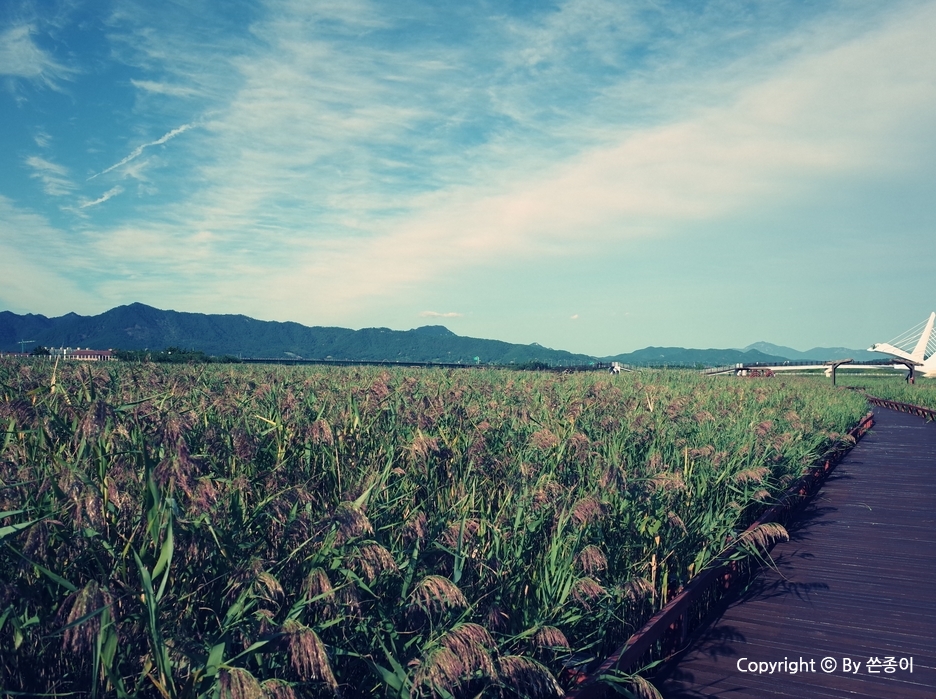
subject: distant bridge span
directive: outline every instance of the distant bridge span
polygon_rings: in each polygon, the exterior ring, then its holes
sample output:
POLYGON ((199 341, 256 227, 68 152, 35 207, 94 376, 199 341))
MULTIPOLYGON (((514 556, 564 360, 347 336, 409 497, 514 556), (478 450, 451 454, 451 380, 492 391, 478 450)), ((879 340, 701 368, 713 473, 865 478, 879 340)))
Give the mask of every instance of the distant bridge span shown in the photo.
POLYGON ((832 375, 833 370, 841 366, 846 366, 851 369, 906 369, 905 363, 894 360, 882 360, 878 362, 854 364, 849 358, 844 360, 831 360, 822 362, 812 361, 799 362, 795 361, 780 363, 741 363, 704 369, 701 373, 708 375, 722 375, 753 376, 764 375, 768 372, 774 373, 796 371, 823 370, 828 376, 832 375))
POLYGON ((786 371, 822 370, 835 381, 835 373, 838 367, 846 365, 850 368, 859 369, 875 369, 884 368, 907 369, 907 380, 912 383, 918 370, 923 376, 936 378, 936 337, 933 332, 936 321, 936 312, 932 312, 928 319, 888 343, 877 343, 871 346, 869 350, 889 355, 889 359, 855 364, 851 358, 834 359, 822 362, 812 361, 787 361, 780 363, 743 363, 706 369, 701 372, 707 375, 767 376, 786 371))

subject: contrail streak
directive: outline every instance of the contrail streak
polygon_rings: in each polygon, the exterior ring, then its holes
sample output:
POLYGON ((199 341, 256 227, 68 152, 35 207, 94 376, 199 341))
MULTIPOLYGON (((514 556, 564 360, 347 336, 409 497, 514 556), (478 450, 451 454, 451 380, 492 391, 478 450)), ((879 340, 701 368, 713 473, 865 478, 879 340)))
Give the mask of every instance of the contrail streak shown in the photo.
POLYGON ((127 156, 119 162, 88 178, 89 181, 122 166, 140 156, 145 148, 163 144, 196 125, 193 123, 189 123, 174 129, 155 141, 141 145, 136 148, 127 156))
POLYGON ((114 196, 121 194, 124 190, 123 187, 117 186, 104 193, 100 198, 95 200, 86 202, 79 205, 79 209, 83 209, 101 204, 105 202, 114 196))

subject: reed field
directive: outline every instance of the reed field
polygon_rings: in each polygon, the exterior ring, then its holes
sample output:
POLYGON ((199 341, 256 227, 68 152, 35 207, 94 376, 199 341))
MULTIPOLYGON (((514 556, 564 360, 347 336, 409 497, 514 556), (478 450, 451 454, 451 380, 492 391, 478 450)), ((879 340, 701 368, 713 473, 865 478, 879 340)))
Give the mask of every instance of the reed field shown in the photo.
POLYGON ((863 395, 811 380, 718 378, 677 371, 562 375, 481 369, 439 370, 67 363, 0 359, 0 696, 215 697, 556 697, 596 660, 611 652, 734 539, 804 468, 847 439, 844 435, 868 409, 863 395))
POLYGON ((936 379, 929 379, 917 376, 915 384, 908 384, 904 377, 906 372, 896 373, 892 376, 864 376, 858 373, 840 373, 838 375, 838 385, 853 387, 861 390, 871 396, 920 406, 936 410, 936 379))

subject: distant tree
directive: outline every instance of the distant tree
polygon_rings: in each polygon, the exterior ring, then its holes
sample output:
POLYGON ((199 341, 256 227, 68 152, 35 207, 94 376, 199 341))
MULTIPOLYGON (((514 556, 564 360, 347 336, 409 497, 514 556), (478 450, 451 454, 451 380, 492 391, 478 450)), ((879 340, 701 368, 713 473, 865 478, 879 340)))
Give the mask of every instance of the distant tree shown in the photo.
POLYGON ((114 356, 121 361, 134 362, 147 362, 180 364, 185 363, 237 363, 241 362, 240 358, 230 355, 226 355, 219 357, 208 355, 202 351, 194 350, 186 350, 173 345, 161 351, 137 350, 114 350, 114 356))
POLYGON ((38 345, 29 353, 33 356, 48 356, 51 354, 49 349, 41 345, 38 345))
POLYGON ((163 352, 157 353, 152 356, 152 360, 156 362, 177 363, 205 363, 210 361, 207 355, 203 351, 186 350, 176 346, 171 346, 166 348, 163 352))
POLYGON ((128 362, 141 362, 149 360, 149 353, 144 350, 118 350, 113 350, 113 354, 118 360, 128 362))
POLYGON ((544 362, 537 360, 532 360, 515 366, 518 370, 532 371, 542 371, 550 369, 550 365, 544 362))

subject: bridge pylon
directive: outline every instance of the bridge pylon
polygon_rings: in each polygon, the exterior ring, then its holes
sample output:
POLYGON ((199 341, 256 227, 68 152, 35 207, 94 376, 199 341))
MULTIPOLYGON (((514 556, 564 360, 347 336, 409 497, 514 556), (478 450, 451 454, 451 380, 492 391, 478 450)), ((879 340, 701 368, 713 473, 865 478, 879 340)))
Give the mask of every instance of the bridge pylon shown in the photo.
POLYGON ((936 377, 936 339, 933 335, 934 324, 936 324, 936 312, 932 312, 926 320, 891 341, 872 345, 868 350, 890 355, 910 369, 912 376, 916 367, 926 377, 936 377))

